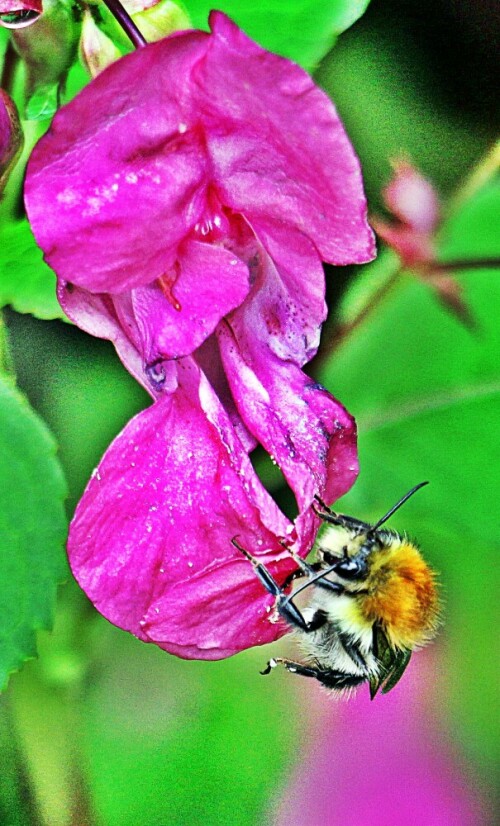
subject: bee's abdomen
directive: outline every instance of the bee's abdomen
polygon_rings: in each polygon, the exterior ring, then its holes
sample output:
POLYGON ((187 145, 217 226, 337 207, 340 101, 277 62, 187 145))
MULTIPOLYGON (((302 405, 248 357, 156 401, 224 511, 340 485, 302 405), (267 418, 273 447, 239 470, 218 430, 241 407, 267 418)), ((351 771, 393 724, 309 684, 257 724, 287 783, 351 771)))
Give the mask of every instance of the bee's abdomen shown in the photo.
POLYGON ((367 583, 368 594, 363 597, 361 603, 362 612, 368 621, 382 623, 392 646, 411 649, 426 642, 433 637, 438 623, 439 605, 435 575, 433 571, 422 558, 417 548, 410 543, 404 543, 391 553, 386 554, 380 565, 375 565, 367 583))

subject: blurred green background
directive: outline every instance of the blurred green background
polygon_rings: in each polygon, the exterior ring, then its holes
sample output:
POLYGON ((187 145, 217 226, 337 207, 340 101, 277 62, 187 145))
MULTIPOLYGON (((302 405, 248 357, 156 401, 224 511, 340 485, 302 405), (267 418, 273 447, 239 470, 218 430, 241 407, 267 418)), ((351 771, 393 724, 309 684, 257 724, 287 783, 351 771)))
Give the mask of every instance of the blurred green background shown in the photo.
MULTIPOLYGON (((328 269, 331 312, 314 373, 357 416, 362 471, 357 485, 337 507, 366 520, 377 519, 410 487, 427 478, 431 482, 390 523, 418 538, 428 559, 440 572, 444 598, 444 623, 436 644, 413 658, 408 674, 394 693, 367 705, 362 698, 348 702, 326 699, 318 686, 278 672, 266 679, 257 673, 272 650, 254 650, 220 663, 184 662, 133 639, 98 616, 70 577, 60 589, 54 631, 39 633, 39 658, 13 677, 0 703, 0 822, 6 826, 41 824, 45 826, 166 826, 170 824, 296 824, 302 826, 433 824, 493 824, 497 728, 494 724, 498 659, 494 588, 499 546, 495 509, 499 492, 499 270, 464 271, 459 277, 476 326, 468 330, 442 306, 428 288, 406 273, 357 332, 335 349, 335 330, 377 280, 383 281, 396 265, 388 253, 364 272, 328 269), (419 779, 418 788, 405 798, 406 771, 419 779), (360 799, 367 801, 370 821, 358 812, 360 799)), ((333 97, 361 159, 372 213, 382 211, 380 189, 390 176, 389 159, 404 153, 431 178, 445 198, 455 191, 490 149, 495 136, 495 12, 491 3, 373 1, 364 17, 344 35, 319 67, 315 78, 333 97)), ((59 321, 43 322, 8 310, 10 340, 19 385, 56 437, 69 488, 69 516, 103 451, 129 418, 149 401, 122 368, 111 346, 59 321)), ((498 182, 491 179, 468 200, 452 209, 442 231, 442 254, 457 258, 498 256, 498 182)), ((258 458, 259 469, 285 508, 288 500, 273 469, 258 458)), ((272 647, 273 655, 290 650, 286 639, 272 647)))

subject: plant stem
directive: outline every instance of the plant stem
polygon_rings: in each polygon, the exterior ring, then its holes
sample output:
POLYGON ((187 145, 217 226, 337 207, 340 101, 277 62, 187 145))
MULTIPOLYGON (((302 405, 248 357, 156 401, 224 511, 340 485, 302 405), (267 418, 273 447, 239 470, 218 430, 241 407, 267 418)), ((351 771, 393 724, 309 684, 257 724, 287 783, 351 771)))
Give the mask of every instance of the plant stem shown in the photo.
MULTIPOLYGON (((380 304, 393 287, 403 272, 401 266, 398 266, 383 283, 371 298, 369 302, 365 304, 353 320, 345 324, 340 324, 333 336, 327 353, 325 353, 325 357, 329 355, 341 345, 357 328, 363 324, 366 320, 380 304)), ((321 354, 318 359, 321 360, 321 354)))
POLYGON ((146 40, 134 22, 119 0, 104 0, 104 2, 119 24, 123 29, 133 44, 135 48, 141 47, 147 45, 147 41, 146 40))
POLYGON ((5 51, 3 64, 0 81, 0 87, 10 95, 12 96, 12 91, 14 80, 15 68, 18 61, 18 57, 12 45, 12 41, 10 39, 5 51))
MULTIPOLYGON (((476 165, 448 202, 446 211, 447 215, 456 211, 462 204, 468 200, 497 173, 500 165, 500 139, 491 148, 486 154, 476 165)), ((370 316, 389 292, 404 270, 412 271, 410 267, 403 267, 400 262, 397 267, 381 285, 352 321, 339 326, 334 335, 329 350, 329 354, 335 350, 370 316)), ((472 269, 500 267, 500 259, 496 258, 486 259, 460 259, 445 261, 429 262, 428 271, 447 273, 451 271, 472 269)), ((318 358, 320 362, 327 354, 320 353, 318 358)))
POLYGON ((457 270, 496 268, 500 267, 500 258, 483 259, 460 259, 445 261, 430 262, 428 269, 432 272, 448 272, 457 270))

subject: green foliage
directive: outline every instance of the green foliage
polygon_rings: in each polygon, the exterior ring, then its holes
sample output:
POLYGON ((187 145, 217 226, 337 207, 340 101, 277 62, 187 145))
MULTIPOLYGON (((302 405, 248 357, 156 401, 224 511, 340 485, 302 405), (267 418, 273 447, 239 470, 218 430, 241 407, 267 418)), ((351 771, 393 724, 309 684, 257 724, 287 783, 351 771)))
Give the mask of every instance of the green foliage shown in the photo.
POLYGON ((369 26, 366 17, 325 57, 316 76, 317 81, 333 99, 349 135, 363 162, 364 181, 372 211, 380 205, 380 189, 391 177, 390 159, 397 157, 408 157, 444 191, 450 191, 464 175, 464 170, 486 151, 495 134, 494 121, 472 116, 463 108, 450 108, 448 96, 449 91, 443 83, 443 78, 433 72, 431 61, 423 60, 420 50, 425 44, 402 30, 396 38, 392 25, 374 29, 369 26))
POLYGON ((19 312, 32 314, 41 319, 66 318, 56 299, 56 279, 52 270, 44 263, 41 251, 36 244, 27 220, 24 219, 16 222, 8 222, 3 225, 0 231, 0 306, 10 305, 19 312))
POLYGON ((171 657, 151 646, 145 646, 113 629, 107 635, 107 646, 100 654, 107 667, 99 669, 86 701, 84 720, 84 744, 94 804, 107 826, 141 826, 167 823, 176 826, 187 824, 250 826, 264 822, 269 800, 284 777, 292 754, 296 721, 289 713, 289 697, 286 673, 266 679, 258 674, 267 659, 265 649, 259 649, 222 662, 210 663, 187 662, 171 657))
MULTIPOLYGON (((331 0, 319 3, 314 0, 226 0, 216 7, 226 13, 251 37, 267 49, 294 60, 308 70, 312 70, 334 44, 337 37, 357 20, 365 12, 370 0, 331 0)), ((207 15, 213 7, 213 3, 206 0, 191 0, 187 5, 190 16, 196 28, 207 28, 207 15)))
MULTIPOLYGON (((409 487, 427 478, 432 484, 414 497, 391 522, 413 532, 425 542, 426 554, 441 572, 450 606, 442 636, 449 647, 451 704, 461 721, 469 747, 492 759, 495 747, 491 720, 496 661, 491 652, 491 619, 494 609, 491 575, 500 550, 495 505, 500 487, 500 450, 496 434, 500 417, 500 292, 499 271, 489 270, 463 272, 461 276, 465 297, 477 326, 475 332, 466 329, 438 303, 430 288, 406 274, 365 323, 324 364, 320 378, 355 415, 358 423, 361 472, 358 483, 337 507, 362 518, 377 520, 409 487), (481 703, 477 701, 477 679, 482 681, 481 703)), ((492 182, 450 218, 443 229, 442 256, 459 259, 492 256, 498 249, 495 221, 500 209, 500 187, 492 182)), ((370 281, 368 267, 363 282, 370 281)))
POLYGON ((47 120, 52 118, 57 110, 58 106, 59 86, 56 82, 38 86, 28 101, 25 108, 25 117, 29 120, 47 120))
POLYGON ((61 469, 55 455, 55 444, 47 429, 25 400, 14 388, 10 380, 0 376, 0 487, 2 494, 0 517, 0 580, 2 587, 0 602, 0 689, 4 687, 10 673, 19 668, 24 661, 36 655, 35 630, 50 627, 52 623, 57 583, 61 582, 67 573, 62 546, 65 534, 66 524, 63 503, 66 491, 61 469))

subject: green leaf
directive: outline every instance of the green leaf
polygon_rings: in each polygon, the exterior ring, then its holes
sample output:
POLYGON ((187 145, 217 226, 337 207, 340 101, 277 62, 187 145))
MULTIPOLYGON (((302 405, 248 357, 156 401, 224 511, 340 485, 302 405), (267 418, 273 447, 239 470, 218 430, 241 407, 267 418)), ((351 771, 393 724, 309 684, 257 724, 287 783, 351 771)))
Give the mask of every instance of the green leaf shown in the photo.
MULTIPOLYGON (((332 0, 318 3, 311 0, 232 0, 227 0, 216 7, 226 13, 251 37, 267 49, 294 60, 311 72, 334 44, 337 37, 363 15, 370 0, 332 0)), ((189 14, 196 28, 207 28, 207 17, 214 4, 205 0, 191 0, 188 5, 189 14)))
POLYGON ((44 263, 41 251, 36 244, 27 220, 7 223, 0 229, 0 306, 11 305, 17 312, 30 313, 40 319, 48 320, 58 318, 66 319, 64 314, 56 299, 56 277, 52 270, 44 263))
POLYGON ((57 110, 59 98, 59 83, 51 83, 37 86, 35 91, 28 100, 25 109, 25 116, 27 120, 44 120, 51 119, 57 110))
POLYGON ((67 574, 63 545, 66 529, 66 522, 63 501, 67 492, 61 468, 55 454, 55 444, 48 430, 8 379, 0 377, 0 488, 2 492, 0 515, 0 689, 5 687, 9 674, 18 669, 24 661, 36 655, 35 630, 43 628, 51 628, 57 585, 67 574))
MULTIPOLYGON (((441 638, 446 645, 449 665, 449 707, 461 722, 464 744, 483 760, 493 756, 495 746, 491 723, 494 695, 496 660, 491 651, 491 620, 495 608, 491 572, 497 568, 499 544, 497 506, 500 487, 500 447, 498 437, 500 414, 500 270, 471 270, 459 275, 477 330, 473 333, 439 305, 430 288, 408 275, 401 278, 368 319, 339 348, 323 367, 320 378, 357 418, 361 472, 358 482, 337 508, 367 521, 376 520, 413 485, 428 478, 431 485, 411 499, 391 520, 391 524, 414 533, 422 541, 426 555, 440 571, 446 593, 447 615, 441 638)), ((491 182, 443 226, 441 255, 451 258, 490 257, 498 253, 497 218, 500 208, 500 187, 491 182)), ((386 260, 389 269, 394 266, 390 255, 386 260)), ((366 283, 369 267, 363 277, 366 283)))
POLYGON ((270 822, 270 801, 286 781, 297 745, 299 715, 293 713, 291 695, 294 687, 287 672, 264 677, 259 674, 269 656, 264 648, 248 651, 228 660, 210 663, 178 660, 151 646, 146 646, 101 621, 101 628, 106 629, 105 668, 96 668, 82 715, 85 753, 84 758, 94 808, 107 826, 144 826, 151 824, 191 824, 195 826, 251 826, 270 822))

